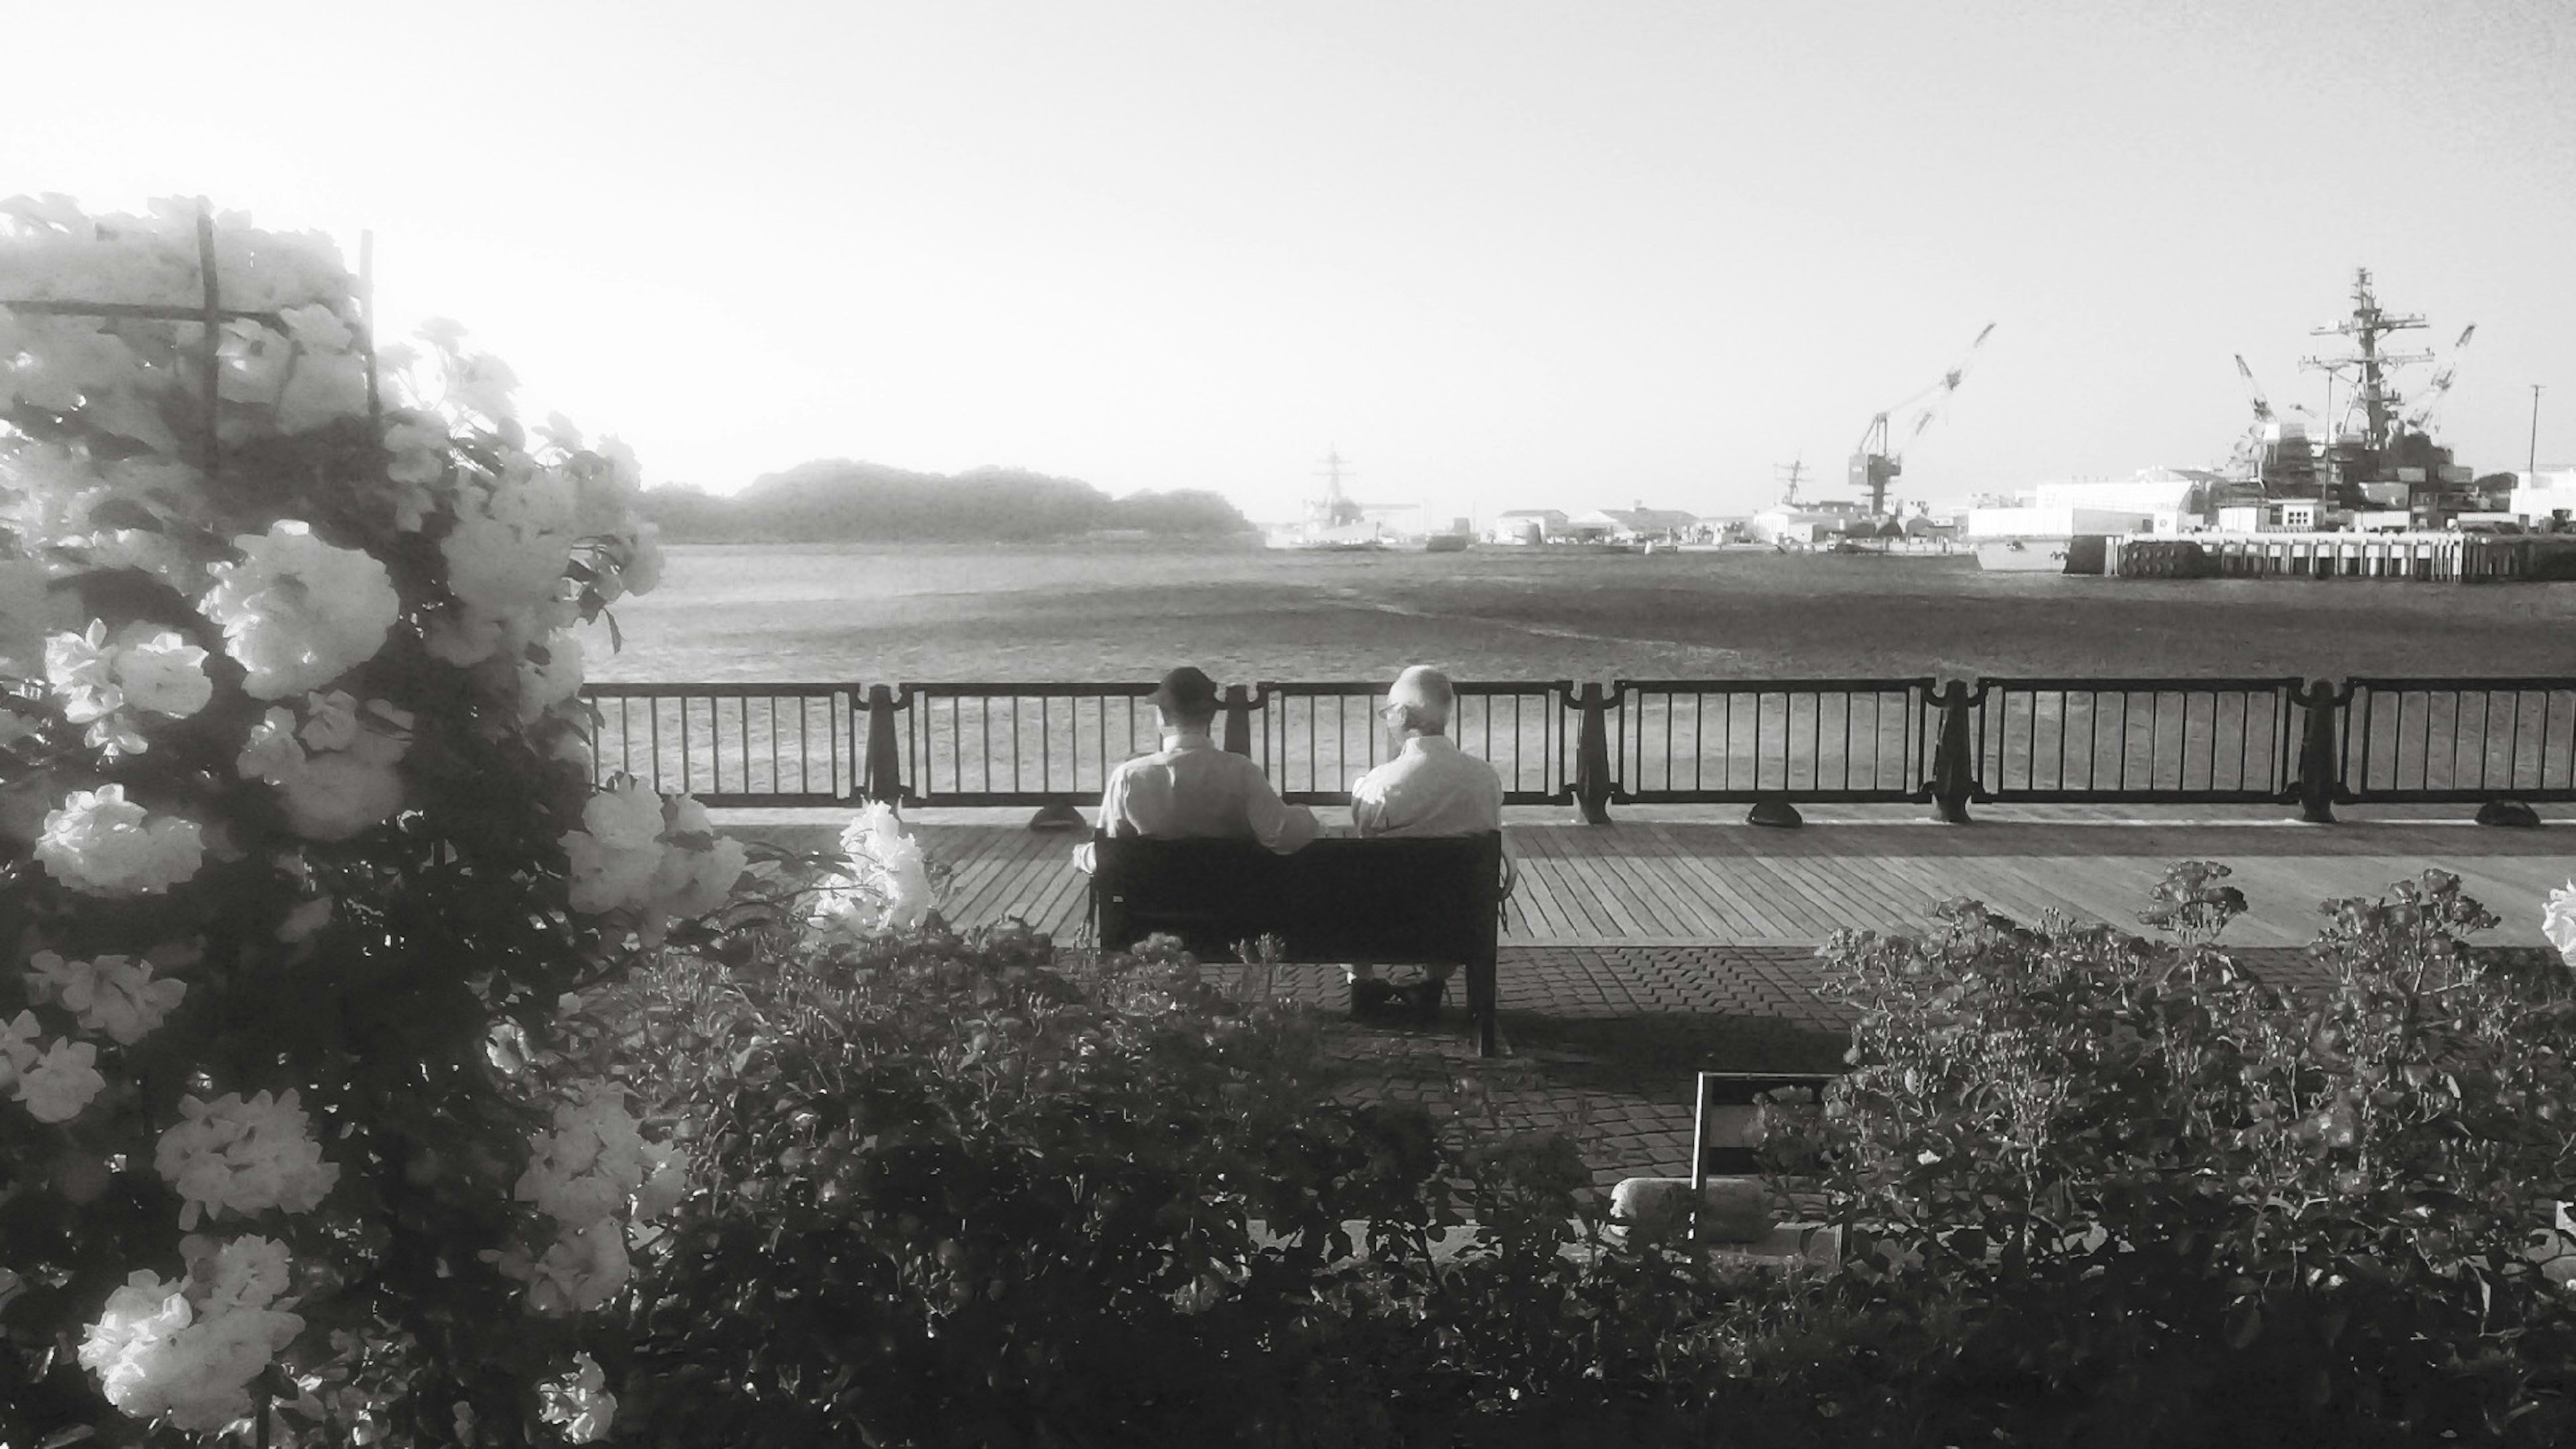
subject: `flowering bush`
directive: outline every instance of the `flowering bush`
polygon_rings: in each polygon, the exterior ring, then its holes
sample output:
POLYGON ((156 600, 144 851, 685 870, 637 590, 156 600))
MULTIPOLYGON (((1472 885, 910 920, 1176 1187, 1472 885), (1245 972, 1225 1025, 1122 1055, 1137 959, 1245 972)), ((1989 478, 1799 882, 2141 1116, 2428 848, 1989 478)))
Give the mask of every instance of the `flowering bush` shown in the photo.
POLYGON ((2159 890, 2148 917, 2184 938, 2175 946, 2057 921, 2035 931, 1966 901, 1942 909, 1943 928, 1925 940, 1844 934, 1824 951, 1837 993, 1860 1008, 1851 1071, 1828 1096, 1828 1183, 1854 1246, 1855 1267, 1836 1289, 1887 1346, 1868 1363, 1870 1387, 1847 1403, 1901 1443, 2563 1443, 2576 1426, 2575 1332, 2559 1203, 2576 1194, 2576 1007, 2563 966, 2466 944, 2496 920, 2435 870, 2380 898, 2328 902, 2331 921, 2310 952, 2325 984, 2296 990, 2263 980, 2213 943, 2244 902, 2218 866, 2186 862, 2159 890))
POLYGON ((0 944, 0 1375, 0 1443, 133 1441, 139 1424, 215 1432, 273 1400, 272 1443, 598 1437, 611 1411, 574 1315, 619 1291, 628 1236, 669 1203, 677 1159, 641 1137, 611 1088, 500 1070, 489 1055, 497 1026, 543 1051, 565 994, 611 976, 674 919, 713 908, 745 864, 695 804, 625 784, 595 795, 581 686, 581 626, 659 574, 634 458, 613 440, 592 446, 559 417, 531 430, 513 415, 509 371, 444 325, 374 355, 351 280, 328 241, 216 219, 213 258, 226 318, 209 336, 192 210, 97 218, 55 197, 0 202, 0 944))

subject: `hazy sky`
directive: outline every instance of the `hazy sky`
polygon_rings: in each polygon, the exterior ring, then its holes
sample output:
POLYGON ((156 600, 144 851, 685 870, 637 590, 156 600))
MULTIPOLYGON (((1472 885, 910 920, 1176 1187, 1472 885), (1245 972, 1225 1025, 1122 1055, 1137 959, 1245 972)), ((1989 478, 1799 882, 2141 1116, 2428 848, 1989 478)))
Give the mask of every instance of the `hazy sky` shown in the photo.
POLYGON ((1999 324, 1948 411, 1908 450, 1905 495, 1930 497, 2223 458, 2249 412, 2230 354, 2243 352, 2278 403, 2325 400, 2308 329, 2337 319, 2356 263, 2376 269, 2385 303, 2428 314, 2435 346, 2479 324, 2438 430, 2480 472, 2522 466, 2537 381, 2544 462, 2576 453, 2576 7, 2565 0, 2253 0, 2224 4, 1298 0, 643 4, 93 4, 0 0, 14 65, 0 129, 0 193, 60 190, 102 209, 195 192, 277 227, 374 231, 387 325, 450 315, 519 370, 529 402, 632 440, 652 477, 727 491, 806 458, 844 456, 932 470, 1015 464, 1129 489, 1214 486, 1260 517, 1292 512, 1328 446, 1355 460, 1360 495, 1455 510, 1627 503, 1743 511, 1774 497, 1773 466, 1801 456, 1834 484, 1869 416, 1935 379, 1988 320, 1999 324))

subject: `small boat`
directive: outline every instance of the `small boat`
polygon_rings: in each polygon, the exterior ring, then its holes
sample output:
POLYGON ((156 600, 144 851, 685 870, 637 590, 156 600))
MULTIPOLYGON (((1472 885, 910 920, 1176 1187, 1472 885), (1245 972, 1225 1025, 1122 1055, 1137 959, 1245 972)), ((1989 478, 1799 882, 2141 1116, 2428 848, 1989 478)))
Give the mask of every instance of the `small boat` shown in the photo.
POLYGON ((1973 543, 1981 570, 1993 572, 2033 572, 2062 574, 2066 572, 2072 541, 2070 536, 2040 537, 1980 538, 1973 543))

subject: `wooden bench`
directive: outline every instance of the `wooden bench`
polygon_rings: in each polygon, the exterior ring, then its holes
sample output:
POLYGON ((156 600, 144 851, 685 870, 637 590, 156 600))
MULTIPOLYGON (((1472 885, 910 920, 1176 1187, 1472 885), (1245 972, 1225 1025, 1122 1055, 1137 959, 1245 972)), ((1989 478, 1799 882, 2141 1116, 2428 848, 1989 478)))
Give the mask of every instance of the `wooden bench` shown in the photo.
POLYGON ((1467 1005, 1481 1055, 1496 1055, 1495 974, 1503 862, 1499 832, 1456 838, 1324 838, 1284 857, 1251 842, 1095 837, 1091 905, 1101 947, 1122 950, 1156 933, 1175 935, 1202 961, 1238 960, 1236 945, 1268 934, 1282 938, 1282 960, 1307 964, 1444 965, 1464 969, 1467 1005))

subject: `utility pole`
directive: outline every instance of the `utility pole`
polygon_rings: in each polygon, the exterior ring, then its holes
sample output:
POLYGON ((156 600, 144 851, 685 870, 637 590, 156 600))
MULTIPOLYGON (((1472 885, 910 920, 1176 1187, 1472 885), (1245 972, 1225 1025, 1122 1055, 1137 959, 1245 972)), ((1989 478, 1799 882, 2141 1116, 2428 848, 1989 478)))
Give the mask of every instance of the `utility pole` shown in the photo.
POLYGON ((2532 414, 2527 471, 2531 476, 2528 481, 2536 486, 2536 445, 2540 395, 2544 386, 2535 382, 2531 387, 2533 398, 2532 414))

